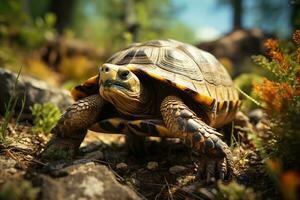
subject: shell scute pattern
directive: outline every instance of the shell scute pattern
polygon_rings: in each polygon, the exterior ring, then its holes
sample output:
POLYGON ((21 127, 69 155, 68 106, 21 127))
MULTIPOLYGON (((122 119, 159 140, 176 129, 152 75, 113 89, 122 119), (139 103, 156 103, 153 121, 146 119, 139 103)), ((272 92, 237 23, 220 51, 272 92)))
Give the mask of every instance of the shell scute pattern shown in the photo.
POLYGON ((225 101, 238 100, 237 93, 233 87, 232 81, 226 69, 218 62, 214 56, 206 52, 196 48, 191 45, 186 44, 173 40, 155 40, 142 43, 137 43, 126 49, 115 54, 108 62, 119 65, 128 64, 135 64, 135 68, 139 69, 151 76, 160 77, 160 79, 165 79, 172 82, 176 85, 186 87, 196 92, 201 96, 205 96, 217 101, 225 101))

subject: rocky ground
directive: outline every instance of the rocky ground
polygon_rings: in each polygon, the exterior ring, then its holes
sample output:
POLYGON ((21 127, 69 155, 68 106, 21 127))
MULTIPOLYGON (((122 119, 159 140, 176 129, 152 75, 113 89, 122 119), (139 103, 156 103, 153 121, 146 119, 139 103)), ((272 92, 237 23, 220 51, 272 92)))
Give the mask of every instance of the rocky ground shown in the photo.
MULTIPOLYGON (((35 158, 42 149, 50 137, 43 134, 32 134, 30 125, 16 125, 12 122, 9 127, 9 143, 0 147, 0 199, 101 199, 219 199, 221 194, 216 188, 216 182, 207 183, 196 181, 196 172, 199 156, 177 140, 163 140, 151 137, 147 143, 147 154, 139 158, 129 155, 126 148, 124 135, 111 135, 89 132, 83 143, 77 156, 72 160, 57 161, 50 163, 44 163, 35 158)), ((261 165, 259 158, 252 143, 248 141, 249 136, 243 135, 243 143, 233 146, 235 165, 235 179, 238 183, 258 189, 266 199, 275 199, 267 195, 274 192, 261 165)))

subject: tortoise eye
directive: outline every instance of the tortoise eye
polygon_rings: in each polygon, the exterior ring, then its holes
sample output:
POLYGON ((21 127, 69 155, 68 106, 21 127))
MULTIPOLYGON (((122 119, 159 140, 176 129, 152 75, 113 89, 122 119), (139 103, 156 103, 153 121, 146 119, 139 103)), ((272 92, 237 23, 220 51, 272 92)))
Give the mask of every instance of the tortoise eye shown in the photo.
POLYGON ((122 79, 124 80, 128 79, 128 78, 130 74, 129 70, 126 68, 120 68, 118 71, 118 76, 122 79))

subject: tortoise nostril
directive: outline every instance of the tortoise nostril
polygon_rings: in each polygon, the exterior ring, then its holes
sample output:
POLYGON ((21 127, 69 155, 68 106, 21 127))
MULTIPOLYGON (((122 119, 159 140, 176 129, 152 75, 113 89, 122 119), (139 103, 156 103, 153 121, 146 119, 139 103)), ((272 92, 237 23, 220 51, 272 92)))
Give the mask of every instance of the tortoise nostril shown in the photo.
POLYGON ((102 66, 100 69, 101 72, 109 72, 110 70, 111 69, 107 66, 102 66))

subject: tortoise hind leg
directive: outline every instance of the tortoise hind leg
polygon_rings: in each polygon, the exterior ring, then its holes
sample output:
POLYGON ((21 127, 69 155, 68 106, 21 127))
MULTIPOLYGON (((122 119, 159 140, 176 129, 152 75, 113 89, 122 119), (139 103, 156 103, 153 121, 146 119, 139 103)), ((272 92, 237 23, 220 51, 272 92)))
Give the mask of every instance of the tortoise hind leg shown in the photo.
POLYGON ((125 135, 126 143, 127 148, 130 154, 140 157, 140 156, 145 155, 146 151, 145 144, 145 136, 137 133, 136 131, 127 125, 132 123, 131 122, 123 119, 121 118, 108 118, 95 123, 90 127, 89 126, 89 130, 96 132, 104 133, 117 134, 123 134, 125 135))
POLYGON ((129 153, 130 154, 134 156, 139 158, 143 157, 147 154, 146 143, 146 137, 138 135, 132 132, 128 132, 126 135, 125 140, 127 149, 129 153))
POLYGON ((136 156, 141 156, 145 155, 146 151, 145 141, 145 137, 150 136, 156 136, 163 137, 170 136, 168 129, 165 126, 162 120, 151 119, 139 120, 128 121, 121 118, 108 118, 110 119, 105 119, 95 123, 88 129, 96 132, 107 133, 125 134, 126 138, 126 144, 129 152, 136 156))
POLYGON ((232 155, 230 150, 226 143, 225 143, 219 138, 220 134, 213 129, 200 119, 192 110, 187 107, 181 99, 175 96, 167 96, 163 101, 161 105, 161 111, 163 119, 166 125, 172 134, 176 137, 183 139, 187 143, 192 146, 192 148, 202 154, 203 161, 200 165, 199 172, 202 177, 206 177, 208 181, 212 177, 218 177, 224 179, 225 177, 230 178, 232 170, 232 155))
POLYGON ((127 120, 125 120, 121 118, 107 118, 109 119, 104 119, 97 122, 91 125, 88 129, 95 132, 115 134, 127 134, 128 131, 127 126, 127 120))
POLYGON ((130 130, 130 134, 126 136, 126 142, 129 152, 134 155, 139 156, 144 156, 147 151, 145 144, 145 137, 152 136, 167 137, 164 135, 167 135, 169 131, 168 130, 165 126, 162 120, 156 119, 146 119, 144 120, 140 120, 128 121, 127 125, 129 130, 130 130))
POLYGON ((103 99, 97 94, 82 99, 76 102, 68 108, 59 120, 56 126, 52 129, 51 133, 55 135, 51 139, 46 146, 45 150, 40 154, 41 158, 50 159, 59 159, 60 155, 58 154, 66 155, 66 151, 68 156, 73 156, 78 149, 85 136, 87 132, 87 128, 97 120, 101 114, 101 109, 105 103, 103 99))
POLYGON ((131 154, 138 157, 145 155, 146 151, 145 144, 145 137, 140 135, 141 134, 136 134, 136 131, 132 129, 128 128, 128 121, 120 118, 112 118, 108 119, 102 120, 92 125, 89 129, 89 130, 97 132, 106 133, 124 134, 125 136, 125 140, 128 151, 131 154))

